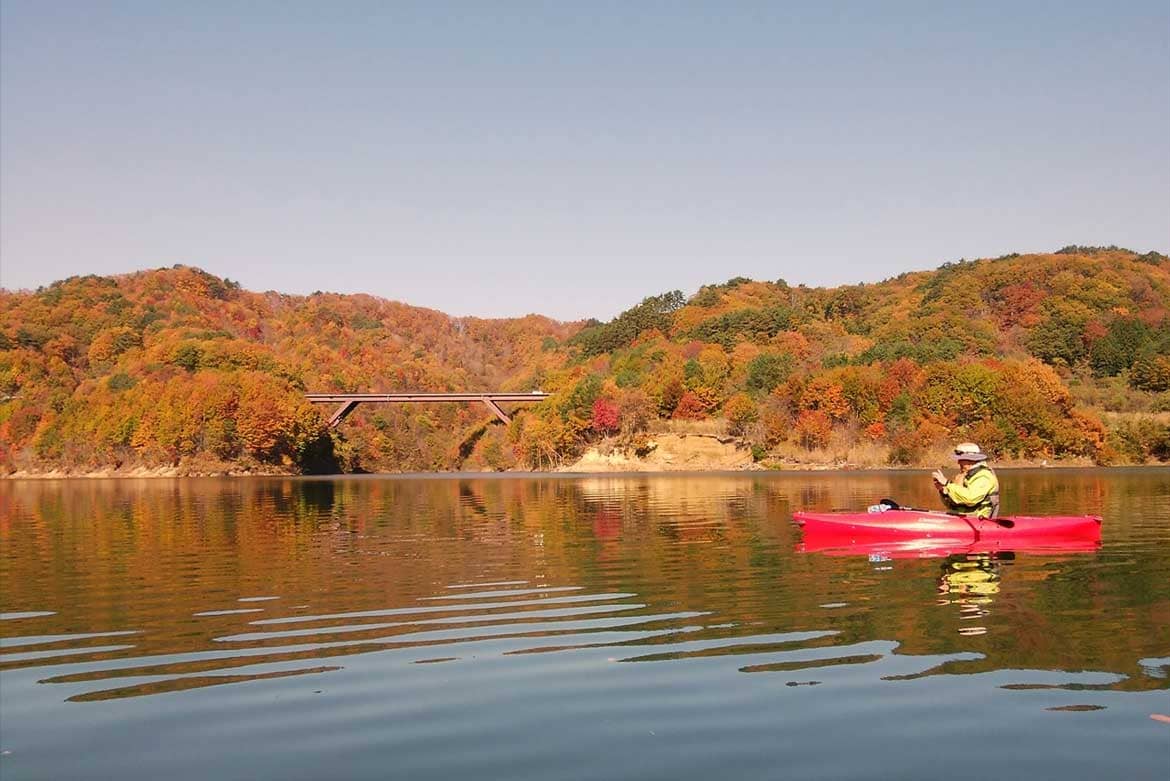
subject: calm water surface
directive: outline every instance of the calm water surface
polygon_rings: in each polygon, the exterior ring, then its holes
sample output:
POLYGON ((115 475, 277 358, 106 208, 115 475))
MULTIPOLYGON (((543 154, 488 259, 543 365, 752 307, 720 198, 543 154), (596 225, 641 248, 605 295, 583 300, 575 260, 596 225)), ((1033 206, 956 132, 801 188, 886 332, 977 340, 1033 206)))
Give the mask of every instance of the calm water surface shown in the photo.
POLYGON ((790 516, 796 508, 858 509, 886 495, 922 507, 935 501, 924 473, 886 473, 675 476, 0 482, 0 778, 16 779, 489 779, 936 778, 1170 778, 1170 724, 1152 717, 1170 714, 1170 470, 1010 470, 1002 473, 1005 513, 1104 515, 1102 547, 1088 553, 910 559, 802 553, 790 516))

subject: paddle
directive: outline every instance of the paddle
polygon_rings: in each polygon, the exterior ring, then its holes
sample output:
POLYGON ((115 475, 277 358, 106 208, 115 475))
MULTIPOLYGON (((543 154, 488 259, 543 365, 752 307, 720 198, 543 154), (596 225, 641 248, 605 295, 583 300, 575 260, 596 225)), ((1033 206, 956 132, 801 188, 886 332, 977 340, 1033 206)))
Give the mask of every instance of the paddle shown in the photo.
POLYGON ((895 510, 936 514, 943 514, 955 516, 961 516, 961 514, 942 510, 918 508, 901 505, 894 500, 887 498, 883 498, 875 505, 870 508, 872 512, 882 512, 886 510, 895 510), (884 506, 885 510, 872 509, 884 506))

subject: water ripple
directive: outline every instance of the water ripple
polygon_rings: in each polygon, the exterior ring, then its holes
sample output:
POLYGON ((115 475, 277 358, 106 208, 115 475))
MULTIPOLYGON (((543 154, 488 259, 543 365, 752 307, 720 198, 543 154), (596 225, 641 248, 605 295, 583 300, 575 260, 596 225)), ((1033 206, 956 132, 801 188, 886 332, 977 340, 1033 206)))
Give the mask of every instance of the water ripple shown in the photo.
MULTIPOLYGON (((329 777, 384 778, 387 766, 408 778, 594 778, 642 775, 687 779, 737 772, 743 776, 857 777, 859 768, 839 744, 842 733, 883 777, 930 778, 976 736, 1008 767, 1039 766, 1071 779, 1106 747, 1120 777, 1141 777, 1164 752, 1164 694, 1170 689, 1169 562, 1170 504, 1141 497, 1167 491, 1163 473, 1137 475, 1137 499, 1087 476, 1079 492, 1029 499, 1031 512, 1066 512, 1095 503, 1111 521, 1101 551, 1078 556, 1032 555, 874 561, 798 553, 799 533, 789 521, 793 506, 846 507, 882 494, 914 498, 921 474, 473 480, 246 481, 127 490, 119 485, 30 488, 43 504, 0 532, 0 593, 9 612, 0 613, 4 776, 69 777, 83 762, 92 777, 329 777)), ((1047 473, 1036 478, 1041 493, 1064 478, 1047 473)))

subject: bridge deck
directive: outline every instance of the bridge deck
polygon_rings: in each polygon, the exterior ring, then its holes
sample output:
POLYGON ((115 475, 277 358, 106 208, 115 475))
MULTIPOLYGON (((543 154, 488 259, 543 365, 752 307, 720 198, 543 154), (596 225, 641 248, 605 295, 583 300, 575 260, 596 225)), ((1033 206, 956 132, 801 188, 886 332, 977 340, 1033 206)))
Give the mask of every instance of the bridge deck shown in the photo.
POLYGON ((510 423, 510 417, 499 407, 497 403, 542 401, 551 394, 533 391, 528 393, 497 392, 421 393, 310 393, 305 396, 311 402, 330 402, 342 404, 331 416, 329 423, 330 428, 335 427, 350 414, 359 403, 426 403, 477 402, 485 404, 493 413, 505 423, 510 423))

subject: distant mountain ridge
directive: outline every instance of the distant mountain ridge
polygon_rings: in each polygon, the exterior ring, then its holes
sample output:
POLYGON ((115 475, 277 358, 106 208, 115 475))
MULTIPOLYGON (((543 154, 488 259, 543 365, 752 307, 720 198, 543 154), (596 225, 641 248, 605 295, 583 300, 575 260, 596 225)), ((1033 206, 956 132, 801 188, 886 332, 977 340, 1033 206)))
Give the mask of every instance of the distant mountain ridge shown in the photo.
POLYGON ((556 467, 601 442, 633 452, 652 446, 653 432, 667 425, 713 426, 767 463, 924 463, 954 437, 974 438, 1001 458, 1115 463, 1170 459, 1170 259, 1117 248, 1069 247, 1056 253, 960 262, 871 284, 816 288, 736 278, 686 296, 677 291, 650 297, 608 322, 562 323, 536 315, 507 319, 460 318, 367 295, 255 293, 186 265, 114 277, 74 277, 32 292, 0 291, 0 469, 10 472, 171 466, 183 471, 395 471, 556 467), (385 391, 528 390, 538 387, 554 395, 519 415, 510 427, 491 426, 484 410, 456 405, 362 408, 335 432, 324 426, 329 411, 306 403, 305 391, 385 391))

